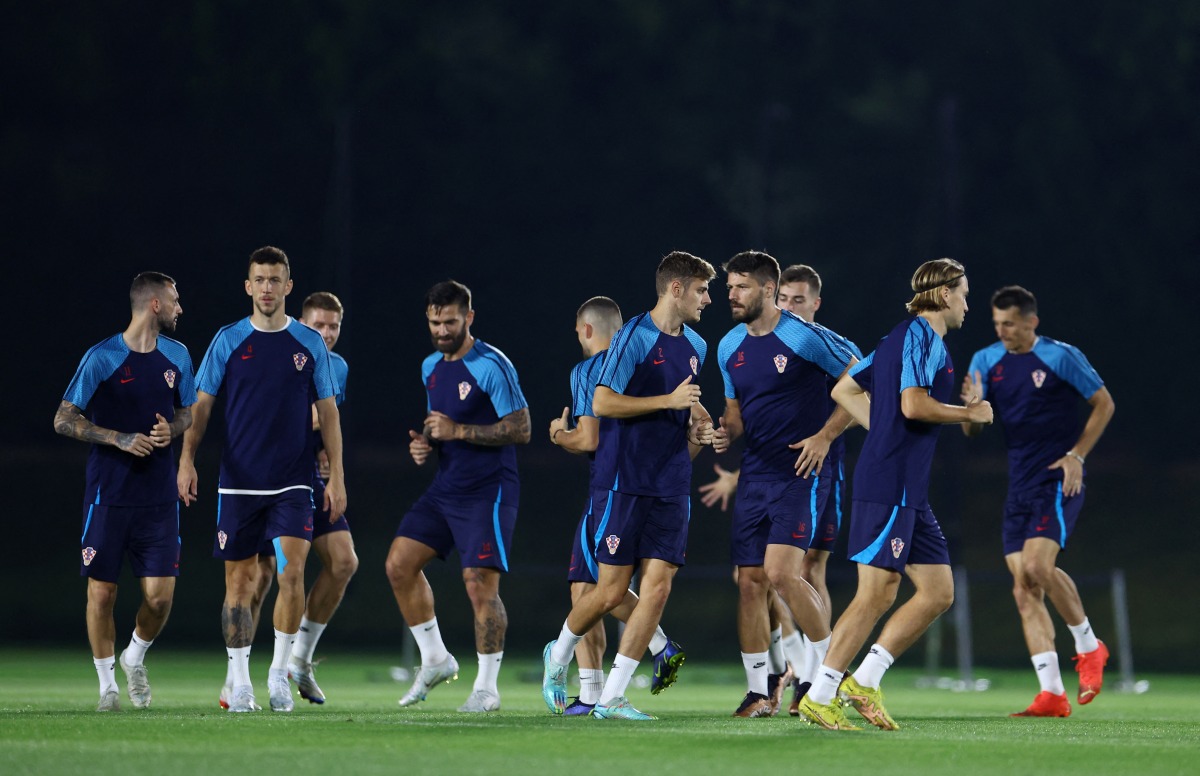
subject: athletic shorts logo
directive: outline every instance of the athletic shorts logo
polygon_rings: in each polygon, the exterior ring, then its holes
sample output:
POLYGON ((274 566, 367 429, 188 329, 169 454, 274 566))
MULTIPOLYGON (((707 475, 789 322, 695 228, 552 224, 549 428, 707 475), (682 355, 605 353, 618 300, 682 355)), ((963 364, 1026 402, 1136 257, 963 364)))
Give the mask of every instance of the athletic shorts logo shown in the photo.
POLYGON ((1045 380, 1047 373, 1043 370, 1038 369, 1032 372, 1032 378, 1036 388, 1041 388, 1045 380))
POLYGON ((460 401, 466 399, 472 389, 471 383, 464 381, 459 383, 458 390, 460 401))
POLYGON ((894 558, 898 559, 904 550, 905 545, 902 539, 898 538, 893 538, 891 541, 891 548, 894 558))
POLYGON ((698 357, 692 356, 689 361, 691 369, 694 375, 698 375, 698 368, 699 364, 698 357))
POLYGON ((163 376, 169 388, 173 389, 176 381, 177 373, 173 370, 168 370, 163 373, 163 376))
POLYGON ((293 354, 294 363, 297 371, 302 371, 307 362, 308 357, 302 353, 293 354))
POLYGON ((609 535, 605 540, 606 545, 610 554, 611 555, 615 555, 621 539, 615 535, 609 535))
POLYGON ((785 371, 788 360, 787 356, 780 354, 774 357, 773 361, 778 373, 782 374, 785 371))
POLYGON ((218 531, 217 537, 218 539, 220 549, 224 550, 225 548, 228 537, 224 531, 218 531))
POLYGON ((83 564, 85 567, 90 565, 96 554, 96 550, 91 547, 85 547, 82 551, 82 556, 83 564))

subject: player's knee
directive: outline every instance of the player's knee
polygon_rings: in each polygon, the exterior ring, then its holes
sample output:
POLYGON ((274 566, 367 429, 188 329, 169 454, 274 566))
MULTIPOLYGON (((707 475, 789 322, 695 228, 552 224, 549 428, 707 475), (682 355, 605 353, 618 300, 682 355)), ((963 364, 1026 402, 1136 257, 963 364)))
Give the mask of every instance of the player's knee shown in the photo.
POLYGON ((1048 564, 1036 560, 1024 563, 1022 569, 1029 586, 1035 586, 1044 590, 1051 586, 1053 582, 1055 568, 1053 564, 1048 564))
POLYGON ((328 568, 335 581, 342 584, 348 583, 357 571, 359 566, 359 561, 355 553, 351 552, 346 555, 337 557, 333 559, 328 568))
POLYGON ((147 594, 144 599, 144 604, 153 617, 161 619, 165 617, 169 614, 172 603, 172 594, 165 592, 147 594))
POLYGON ((934 611, 939 615, 950 609, 954 602, 954 592, 953 585, 939 585, 925 590, 921 593, 928 608, 934 611))
POLYGON ((93 584, 88 587, 87 599, 88 601, 88 607, 97 611, 109 611, 114 607, 115 603, 117 591, 115 585, 99 585, 93 584))
POLYGON ((389 581, 393 587, 402 587, 412 583, 415 578, 417 570, 413 564, 406 562, 403 558, 390 554, 385 562, 385 572, 389 581))

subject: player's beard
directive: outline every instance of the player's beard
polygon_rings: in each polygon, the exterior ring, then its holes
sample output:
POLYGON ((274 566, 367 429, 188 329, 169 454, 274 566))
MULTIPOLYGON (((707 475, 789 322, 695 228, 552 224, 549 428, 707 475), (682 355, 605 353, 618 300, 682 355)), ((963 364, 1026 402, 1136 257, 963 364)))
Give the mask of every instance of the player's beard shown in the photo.
POLYGON ((735 322, 744 323, 751 323, 761 316, 764 308, 763 300, 759 298, 746 304, 739 310, 735 308, 732 311, 732 317, 735 322))
POLYGON ((435 336, 431 336, 432 343, 437 351, 447 354, 452 354, 457 352, 462 346, 465 341, 467 334, 467 330, 465 326, 460 332, 448 341, 439 339, 435 336))
POLYGON ((173 314, 160 313, 157 319, 159 332, 166 332, 170 333, 175 331, 177 323, 177 317, 173 314))

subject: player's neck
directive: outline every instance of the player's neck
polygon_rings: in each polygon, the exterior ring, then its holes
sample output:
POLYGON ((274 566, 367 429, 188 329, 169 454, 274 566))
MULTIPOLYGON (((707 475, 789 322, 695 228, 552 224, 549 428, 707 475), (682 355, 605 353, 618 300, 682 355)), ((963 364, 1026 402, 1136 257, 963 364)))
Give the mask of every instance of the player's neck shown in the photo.
POLYGON ((781 309, 772 306, 769 308, 765 305, 762 312, 755 320, 746 323, 748 333, 752 336, 762 336, 771 333, 777 327, 781 314, 781 309))
POLYGON ((475 343, 475 338, 468 333, 461 347, 453 353, 443 354, 443 359, 447 361, 454 361, 461 360, 473 347, 475 343))
POLYGON ((1015 348, 1006 350, 1008 353, 1016 355, 1031 353, 1040 338, 1036 335, 1026 343, 1021 343, 1015 348))
POLYGON ((143 317, 135 317, 122 335, 125 344, 131 351, 139 353, 148 353, 154 351, 157 346, 157 338, 159 331, 153 320, 143 317))
POLYGON ((919 314, 940 337, 944 338, 947 333, 948 327, 940 311, 930 311, 926 310, 919 314))
POLYGON ((660 331, 671 336, 678 336, 682 333, 683 319, 674 308, 668 296, 664 296, 649 313, 652 320, 660 331))
POLYGON ((266 332, 275 332, 285 329, 289 323, 289 319, 283 308, 281 307, 270 315, 265 315, 255 308, 250 317, 250 321, 252 325, 256 330, 266 332))

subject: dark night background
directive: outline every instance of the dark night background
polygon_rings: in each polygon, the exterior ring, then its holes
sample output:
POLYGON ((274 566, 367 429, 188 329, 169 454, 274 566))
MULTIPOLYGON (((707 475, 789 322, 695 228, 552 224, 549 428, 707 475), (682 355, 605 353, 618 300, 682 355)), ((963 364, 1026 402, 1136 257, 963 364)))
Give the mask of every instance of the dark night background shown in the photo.
MULTIPOLYGON (((518 369, 534 420, 533 442, 519 452, 524 484, 511 573, 502 590, 511 617, 508 650, 531 652, 556 633, 568 606, 565 572, 570 534, 583 504, 587 465, 551 446, 544 429, 568 401, 568 370, 580 357, 572 329, 575 307, 595 293, 615 297, 627 316, 653 306, 653 267, 668 250, 684 249, 719 264, 746 247, 817 267, 826 283, 819 320, 869 349, 903 314, 911 272, 924 260, 949 255, 966 265, 974 294, 965 327, 946 341, 959 366, 994 339, 987 300, 997 286, 1019 282, 1039 295, 1043 333, 1081 347, 1106 381, 1118 405, 1114 420, 1089 460, 1088 505, 1062 564, 1076 579, 1100 636, 1113 634, 1108 572, 1127 570, 1137 667, 1184 670, 1200 639, 1188 600, 1195 585, 1197 429, 1195 350, 1200 144, 1200 3, 1000 3, 778 2, 242 2, 196 1, 164 4, 7 3, 0 102, 1 231, 13 362, 3 383, 4 438, 0 450, 6 506, 3 644, 63 643, 87 651, 78 551, 85 445, 55 436, 50 420, 84 350, 128 324, 127 286, 138 270, 157 269, 177 278, 184 312, 177 333, 198 365, 217 327, 250 313, 242 285, 248 253, 266 243, 282 247, 293 260, 292 314, 311 290, 334 289, 349 308, 339 349, 352 366, 344 416, 351 522, 363 566, 321 647, 327 653, 367 647, 398 652, 403 629, 381 567, 397 522, 431 477, 407 458, 407 434, 424 416, 419 362, 430 350, 421 301, 430 284, 454 276, 476 292, 474 334, 504 350, 518 369)), ((933 502, 959 562, 969 568, 977 661, 991 665, 1028 665, 998 541, 1005 468, 999 429, 972 443, 946 428, 935 465, 933 502)), ((688 566, 680 574, 663 624, 698 659, 736 663, 735 590, 728 580, 728 517, 695 503, 688 566)), ((160 642, 220 649, 221 566, 210 557, 220 430, 214 425, 201 449, 202 501, 183 513, 183 564, 174 613, 160 642)), ((453 560, 430 571, 449 647, 471 652, 469 610, 453 560)), ((710 410, 722 406, 715 345, 731 325, 721 275, 699 329, 711 346, 701 381, 710 410)), ((831 584, 839 611, 854 588, 851 566, 838 555, 831 584)), ((127 637, 138 596, 128 576, 118 606, 118 641, 127 637)), ((714 456, 697 458, 695 484, 708 481, 714 456)), ((1059 652, 1072 653, 1060 627, 1059 652)))

